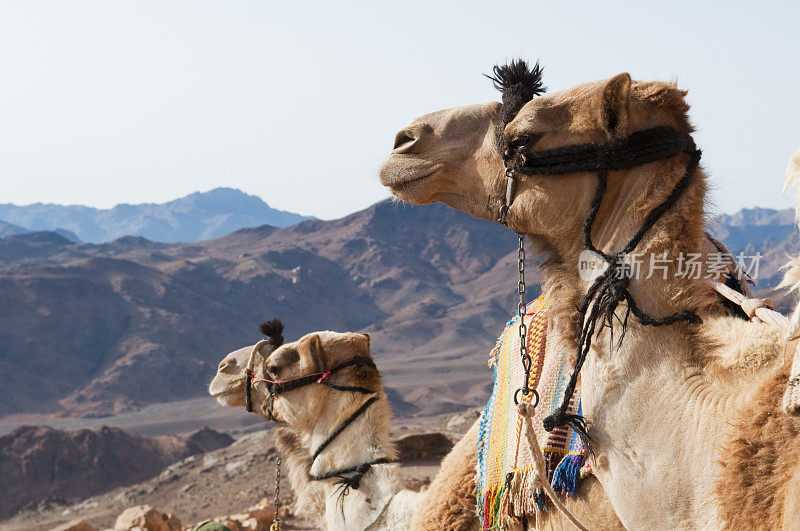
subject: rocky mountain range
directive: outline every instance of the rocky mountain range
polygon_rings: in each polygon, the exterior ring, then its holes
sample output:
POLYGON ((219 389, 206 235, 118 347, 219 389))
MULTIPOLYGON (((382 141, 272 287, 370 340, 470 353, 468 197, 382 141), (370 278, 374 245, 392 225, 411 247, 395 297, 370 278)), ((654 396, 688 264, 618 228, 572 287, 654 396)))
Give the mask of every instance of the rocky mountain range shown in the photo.
POLYGON ((795 232, 795 213, 793 209, 770 209, 757 207, 750 209, 743 209, 734 214, 723 214, 714 219, 710 225, 718 238, 724 241, 731 250, 743 250, 749 246, 769 245, 784 241, 795 232))
POLYGON ((190 456, 223 448, 231 444, 234 440, 228 435, 205 429, 178 436, 145 437, 107 426, 66 432, 43 426, 22 426, 10 434, 0 438, 0 474, 4 479, 3 494, 0 498, 0 518, 8 517, 30 502, 58 501, 62 503, 73 503, 89 496, 121 486, 146 480, 159 473, 164 467, 190 456))
POLYGON ((36 204, 21 206, 10 204, 0 204, 0 236, 31 231, 55 231, 74 241, 98 243, 110 241, 125 236, 140 236, 151 240, 163 242, 191 242, 219 237, 239 229, 267 224, 276 227, 286 227, 311 218, 272 208, 260 198, 232 188, 218 188, 205 192, 197 192, 175 200, 160 204, 120 204, 110 209, 99 209, 78 205, 36 204))
MULTIPOLYGON (((0 415, 25 412, 56 412, 67 415, 98 416, 135 409, 145 405, 205 395, 205 388, 223 354, 259 340, 258 322, 276 316, 285 321, 287 340, 318 329, 367 331, 372 337, 372 348, 399 414, 432 414, 458 410, 485 402, 490 383, 485 357, 515 306, 516 239, 512 232, 441 205, 418 207, 387 201, 335 221, 309 220, 284 229, 267 226, 243 229, 220 238, 194 243, 158 243, 139 237, 125 237, 103 244, 78 244, 52 232, 17 234, 0 239, 0 389, 0 415)), ((797 249, 791 213, 759 209, 721 218, 714 231, 739 249, 764 253, 759 274, 762 289, 775 284, 787 252, 797 249)), ((534 296, 538 288, 535 275, 529 275, 529 295, 534 296)))
POLYGON ((223 354, 259 340, 258 322, 276 315, 285 321, 287 340, 317 329, 362 330, 372 333, 374 353, 399 404, 409 403, 402 413, 455 411, 485 399, 489 382, 484 358, 513 306, 514 283, 506 278, 513 267, 514 235, 495 224, 475 219, 444 206, 412 207, 387 201, 334 222, 312 220, 284 229, 265 226, 241 230, 219 239, 187 244, 158 243, 129 236, 104 244, 77 244, 48 231, 0 238, 0 387, 7 391, 0 396, 0 414, 37 411, 99 416, 153 403, 205 395, 205 388, 223 354))

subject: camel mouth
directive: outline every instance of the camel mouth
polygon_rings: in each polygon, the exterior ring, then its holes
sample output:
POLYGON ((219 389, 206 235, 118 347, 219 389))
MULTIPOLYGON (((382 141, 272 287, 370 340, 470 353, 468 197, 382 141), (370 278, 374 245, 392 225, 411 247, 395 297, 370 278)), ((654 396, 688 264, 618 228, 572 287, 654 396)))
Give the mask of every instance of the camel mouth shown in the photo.
POLYGON ((228 389, 213 393, 211 393, 211 397, 215 398, 218 403, 224 406, 234 406, 238 405, 239 401, 234 390, 226 390, 228 389))
POLYGON ((232 388, 225 384, 220 385, 219 382, 212 381, 212 382, 208 390, 209 394, 214 398, 222 405, 227 406, 236 405, 237 400, 237 396, 240 392, 240 386, 235 386, 232 388))
POLYGON ((435 170, 423 175, 404 179, 400 181, 397 181, 389 185, 390 190, 393 192, 402 192, 412 188, 415 184, 428 178, 434 174, 435 170))
POLYGON ((435 174, 439 169, 440 165, 431 165, 427 163, 410 163, 406 160, 398 160, 399 156, 393 155, 386 162, 380 170, 380 180, 381 184, 389 188, 393 193, 407 190, 416 184, 429 178, 435 174))

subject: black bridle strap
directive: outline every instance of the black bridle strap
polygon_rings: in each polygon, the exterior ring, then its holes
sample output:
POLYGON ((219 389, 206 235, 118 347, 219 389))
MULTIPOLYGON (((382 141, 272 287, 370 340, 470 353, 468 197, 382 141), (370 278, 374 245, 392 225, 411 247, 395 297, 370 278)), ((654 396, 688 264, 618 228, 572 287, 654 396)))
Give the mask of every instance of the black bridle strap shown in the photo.
MULTIPOLYGON (((338 387, 325 381, 328 376, 335 373, 352 366, 366 366, 378 370, 372 359, 364 356, 354 356, 354 357, 328 370, 299 377, 294 379, 286 380, 273 380, 257 377, 251 374, 247 376, 248 379, 266 382, 270 387, 271 393, 275 395, 308 385, 315 383, 322 383, 337 390, 338 387)), ((361 392, 367 394, 375 392, 361 387, 346 388, 346 386, 340 386, 343 390, 347 390, 361 392)))
POLYGON ((324 440, 313 454, 312 457, 312 463, 319 456, 324 449, 328 447, 335 438, 339 435, 360 416, 373 404, 378 400, 378 396, 376 395, 367 400, 364 404, 346 419, 324 440))
POLYGON ((253 372, 249 368, 245 370, 245 407, 247 412, 253 412, 252 405, 252 388, 253 372))
POLYGON ((555 175, 587 171, 616 170, 630 168, 668 158, 681 153, 691 153, 697 149, 691 136, 666 126, 660 126, 632 133, 628 136, 607 141, 581 144, 546 150, 535 150, 525 151, 518 149, 511 153, 511 159, 508 165, 512 171, 526 175, 538 174, 555 175))
MULTIPOLYGON (((373 465, 380 464, 386 464, 396 462, 396 459, 386 458, 377 458, 377 459, 364 463, 345 468, 339 469, 318 475, 310 476, 311 481, 320 481, 336 477, 339 478, 336 483, 338 483, 342 489, 340 495, 344 496, 348 493, 350 489, 358 489, 362 478, 369 471, 373 465)), ((326 439, 317 449, 313 454, 312 459, 312 466, 317 457, 321 454, 324 449, 328 447, 335 438, 339 435, 360 416, 365 413, 368 408, 378 400, 378 396, 376 395, 367 400, 362 406, 341 423, 326 439)))
POLYGON ((356 392, 362 394, 371 394, 375 392, 374 390, 359 386, 350 386, 334 384, 325 380, 317 382, 338 391, 347 392, 356 392))

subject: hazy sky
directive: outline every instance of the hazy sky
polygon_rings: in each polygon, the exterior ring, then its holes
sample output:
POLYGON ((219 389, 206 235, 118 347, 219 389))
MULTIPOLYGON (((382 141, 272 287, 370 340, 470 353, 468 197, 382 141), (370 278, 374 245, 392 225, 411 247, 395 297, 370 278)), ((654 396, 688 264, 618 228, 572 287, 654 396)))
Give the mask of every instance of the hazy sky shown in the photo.
POLYGON ((161 202, 198 190, 229 185, 260 196, 274 207, 329 219, 355 211, 389 195, 377 182, 377 170, 390 149, 395 132, 416 116, 441 108, 498 99, 489 82, 481 76, 495 63, 519 56, 543 62, 546 85, 553 91, 627 70, 636 79, 675 79, 688 93, 705 165, 713 177, 715 212, 728 212, 750 206, 789 207, 779 191, 790 155, 800 146, 800 3, 796 2, 555 2, 380 2, 280 2, 227 0, 85 1, 0 0, 0 203, 57 202, 107 207, 120 202, 161 202))

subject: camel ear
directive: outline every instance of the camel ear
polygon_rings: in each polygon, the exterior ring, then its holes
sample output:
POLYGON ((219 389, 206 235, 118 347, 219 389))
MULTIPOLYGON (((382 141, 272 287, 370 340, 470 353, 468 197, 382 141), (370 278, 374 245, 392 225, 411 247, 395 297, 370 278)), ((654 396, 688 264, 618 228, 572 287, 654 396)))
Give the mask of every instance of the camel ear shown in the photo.
POLYGON ((353 349, 356 355, 370 357, 370 337, 368 334, 360 333, 354 333, 348 337, 348 348, 353 349))
POLYGON ((606 132, 609 138, 623 136, 627 135, 629 111, 629 104, 632 80, 628 73, 622 73, 610 79, 602 90, 601 99, 601 125, 606 132))
POLYGON ((370 342, 371 338, 370 338, 369 334, 361 334, 362 338, 364 339, 363 346, 363 355, 364 355, 368 357, 371 355, 370 352, 370 342))
POLYGON ((316 333, 308 336, 298 343, 298 350, 302 357, 308 357, 314 367, 321 368, 327 366, 328 362, 325 355, 320 336, 316 333))

